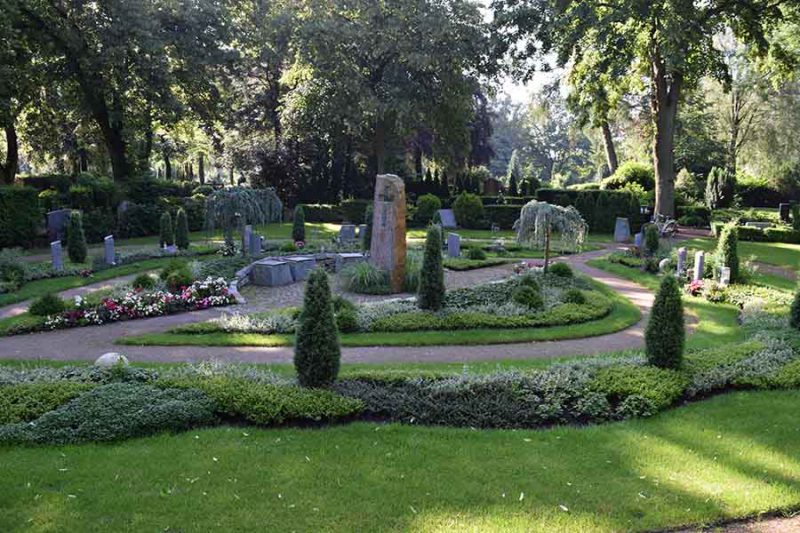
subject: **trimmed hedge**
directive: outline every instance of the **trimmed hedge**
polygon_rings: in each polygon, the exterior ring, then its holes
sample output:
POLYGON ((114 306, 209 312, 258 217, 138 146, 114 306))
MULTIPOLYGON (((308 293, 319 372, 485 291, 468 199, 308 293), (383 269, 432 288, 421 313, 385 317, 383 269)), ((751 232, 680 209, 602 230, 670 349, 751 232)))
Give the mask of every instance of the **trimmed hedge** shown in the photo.
POLYGON ((346 221, 357 224, 364 219, 367 206, 372 204, 372 200, 362 199, 343 200, 340 205, 322 204, 303 204, 306 217, 306 222, 317 222, 330 223, 346 221))
POLYGON ((635 194, 628 191, 600 190, 543 189, 538 189, 536 195, 537 200, 563 206, 574 206, 588 223, 592 232, 607 233, 613 232, 616 217, 628 217, 633 232, 639 227, 641 218, 639 201, 635 194))
POLYGON ((42 215, 39 209, 38 191, 32 187, 9 186, 0 186, 0 248, 29 247, 33 246, 38 230, 42 222, 42 215))
POLYGON ((514 224, 519 218, 522 205, 484 205, 484 211, 485 215, 489 222, 498 226, 502 229, 511 230, 514 224))
MULTIPOLYGON (((757 227, 740 225, 736 226, 739 240, 743 241, 760 242, 774 242, 794 244, 800 244, 800 231, 791 228, 787 226, 762 229, 757 227)), ((720 235, 725 224, 716 222, 712 224, 712 233, 716 236, 720 235)))

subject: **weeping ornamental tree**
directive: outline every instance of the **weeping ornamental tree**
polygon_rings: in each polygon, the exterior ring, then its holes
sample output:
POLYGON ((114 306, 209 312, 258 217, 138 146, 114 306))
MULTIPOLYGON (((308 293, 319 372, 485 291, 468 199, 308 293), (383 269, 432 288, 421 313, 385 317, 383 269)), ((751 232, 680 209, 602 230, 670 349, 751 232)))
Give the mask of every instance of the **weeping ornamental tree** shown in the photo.
POLYGON ((206 200, 206 227, 210 230, 221 228, 224 235, 226 249, 234 250, 235 246, 234 232, 243 233, 246 224, 262 224, 281 221, 283 205, 273 189, 253 189, 245 187, 231 187, 213 192, 206 200))
POLYGON ((588 230, 588 226, 577 210, 572 206, 564 207, 534 200, 521 207, 520 217, 515 223, 514 228, 517 232, 517 240, 522 244, 534 245, 544 250, 544 270, 548 271, 551 245, 554 234, 558 236, 562 250, 568 249, 577 251, 583 243, 588 230))

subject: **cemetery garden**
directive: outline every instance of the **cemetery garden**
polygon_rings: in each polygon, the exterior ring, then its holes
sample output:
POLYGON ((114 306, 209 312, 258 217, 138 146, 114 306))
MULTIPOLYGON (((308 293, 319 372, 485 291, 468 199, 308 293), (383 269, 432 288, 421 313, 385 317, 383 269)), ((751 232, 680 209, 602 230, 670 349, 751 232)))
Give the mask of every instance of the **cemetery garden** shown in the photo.
POLYGON ((734 1, 625 3, 444 0, 92 2, 0 0, 0 398, 0 531, 701 531, 756 532, 800 530, 800 287, 800 136, 800 11, 793 2, 734 1))

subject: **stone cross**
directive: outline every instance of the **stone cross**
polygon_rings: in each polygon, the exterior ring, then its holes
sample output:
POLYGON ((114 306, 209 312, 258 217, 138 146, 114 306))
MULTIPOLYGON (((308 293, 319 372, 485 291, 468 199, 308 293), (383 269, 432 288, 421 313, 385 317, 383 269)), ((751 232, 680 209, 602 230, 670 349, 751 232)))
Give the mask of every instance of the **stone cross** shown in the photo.
POLYGON ((630 238, 630 225, 628 219, 621 217, 616 218, 614 234, 614 242, 628 242, 630 238))
POLYGON ((704 267, 704 251, 697 251, 695 254, 693 281, 698 281, 703 279, 704 267))
POLYGON ((104 238, 104 260, 107 265, 112 265, 116 264, 115 246, 114 239, 113 235, 109 235, 104 238))
POLYGON ((63 271, 64 267, 63 266, 62 245, 60 240, 57 240, 50 243, 51 254, 52 262, 52 266, 54 271, 59 272, 63 271))
POLYGON ((448 257, 455 258, 460 257, 460 235, 453 233, 448 233, 447 241, 448 257))
POLYGON ((402 292, 405 276, 406 244, 406 202, 404 181, 396 175, 385 174, 376 176, 376 181, 374 197, 373 230, 370 252, 370 260, 376 267, 389 272, 390 285, 394 293, 402 292))
POLYGON ((677 258, 677 262, 676 275, 681 276, 683 273, 686 267, 687 254, 687 250, 684 246, 678 249, 677 258))

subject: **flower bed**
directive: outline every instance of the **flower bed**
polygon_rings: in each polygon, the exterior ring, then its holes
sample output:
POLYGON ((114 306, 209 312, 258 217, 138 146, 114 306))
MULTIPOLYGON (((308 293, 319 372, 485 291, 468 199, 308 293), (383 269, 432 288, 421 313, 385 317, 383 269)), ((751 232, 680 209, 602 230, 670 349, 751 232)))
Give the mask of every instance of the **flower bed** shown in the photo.
POLYGON ((160 290, 132 290, 119 297, 104 298, 98 305, 87 305, 83 299, 77 298, 75 308, 47 317, 44 325, 45 329, 59 329, 103 324, 113 322, 166 315, 228 305, 235 303, 235 298, 229 291, 224 278, 208 278, 202 281, 196 281, 182 290, 179 295, 160 290))

